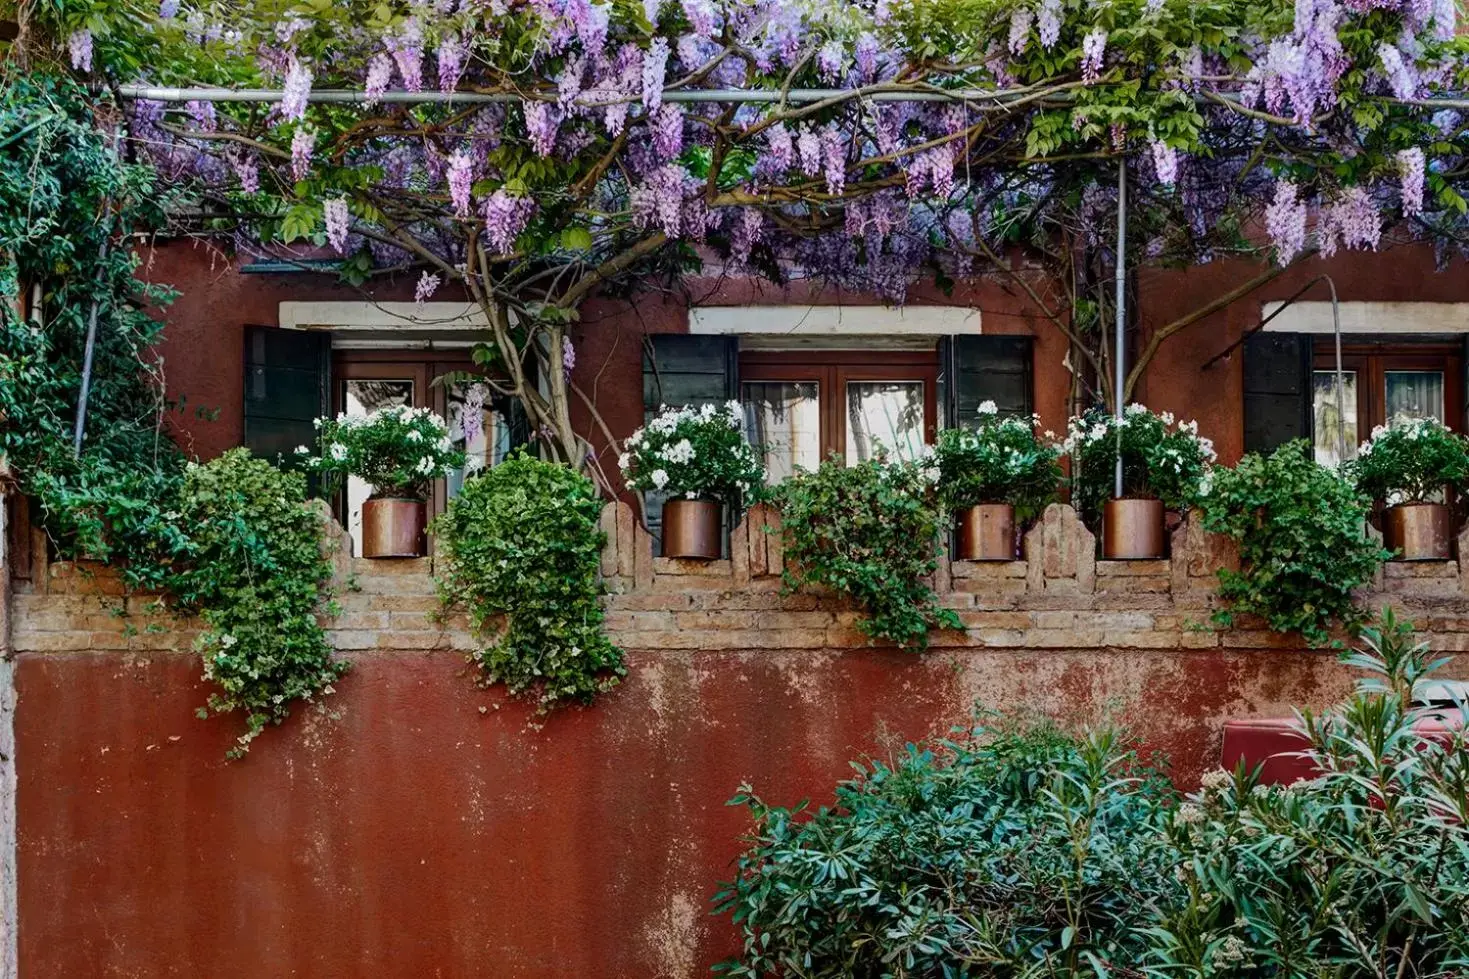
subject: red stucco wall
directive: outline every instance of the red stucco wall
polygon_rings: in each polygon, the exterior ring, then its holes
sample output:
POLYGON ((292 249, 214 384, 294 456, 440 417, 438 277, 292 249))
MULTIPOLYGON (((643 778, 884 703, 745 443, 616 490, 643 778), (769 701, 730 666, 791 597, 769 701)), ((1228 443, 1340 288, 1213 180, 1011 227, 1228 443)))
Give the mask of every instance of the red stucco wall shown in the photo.
POLYGON ((485 977, 489 979, 693 979, 736 947, 728 923, 709 916, 708 898, 730 871, 746 816, 723 803, 748 779, 772 802, 827 801, 851 758, 885 754, 907 739, 946 731, 977 697, 994 707, 1023 705, 1076 723, 1114 713, 1171 755, 1187 779, 1215 760, 1218 717, 1281 710, 1291 701, 1328 702, 1344 689, 1347 675, 1327 655, 1211 650, 1199 652, 978 650, 917 656, 871 651, 773 651, 634 654, 630 679, 593 709, 568 711, 544 722, 476 687, 454 654, 383 651, 354 654, 355 667, 322 711, 307 711, 264 736, 241 763, 222 762, 238 720, 198 721, 192 712, 208 695, 193 658, 175 654, 25 654, 18 663, 20 961, 26 979, 97 977, 485 977))

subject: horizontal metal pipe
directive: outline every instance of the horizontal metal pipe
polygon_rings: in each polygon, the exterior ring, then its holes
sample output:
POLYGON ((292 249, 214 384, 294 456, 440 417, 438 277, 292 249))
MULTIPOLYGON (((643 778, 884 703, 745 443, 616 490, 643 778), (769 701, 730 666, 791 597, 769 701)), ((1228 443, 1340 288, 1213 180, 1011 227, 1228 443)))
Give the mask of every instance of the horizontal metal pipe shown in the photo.
MULTIPOLYGON (((663 92, 663 101, 689 103, 728 102, 771 103, 782 102, 806 104, 844 97, 855 97, 865 101, 889 102, 1012 101, 1034 94, 1032 90, 990 90, 962 89, 938 91, 825 89, 757 90, 716 89, 676 89, 663 92)), ((324 89, 310 91, 307 101, 319 103, 464 104, 518 102, 527 99, 520 93, 492 93, 395 90, 372 96, 361 90, 324 89)), ((285 95, 282 89, 189 88, 123 85, 114 89, 121 97, 164 102, 208 101, 213 102, 280 102, 285 95)), ((628 95, 622 101, 641 102, 641 95, 628 95)))

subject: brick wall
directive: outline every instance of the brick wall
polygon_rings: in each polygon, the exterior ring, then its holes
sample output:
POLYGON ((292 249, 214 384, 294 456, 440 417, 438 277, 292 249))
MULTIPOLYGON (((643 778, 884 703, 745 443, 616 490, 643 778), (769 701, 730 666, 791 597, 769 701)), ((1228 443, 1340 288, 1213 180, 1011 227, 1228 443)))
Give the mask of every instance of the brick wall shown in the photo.
MULTIPOLYGON (((1096 559, 1095 540, 1070 507, 1056 503, 1024 537, 1024 561, 1002 562, 941 561, 933 583, 942 603, 958 611, 966 630, 934 634, 933 648, 1120 649, 1298 648, 1300 642, 1246 616, 1228 632, 1211 626, 1217 568, 1238 566, 1230 541, 1203 531, 1194 516, 1172 531, 1170 560, 1108 561, 1096 559)), ((764 507, 753 509, 733 533, 729 559, 707 562, 662 559, 626 504, 609 504, 601 517, 607 541, 602 557, 610 635, 624 648, 639 650, 841 650, 868 645, 855 626, 857 615, 843 599, 819 593, 784 594, 779 515, 764 507)), ((121 584, 106 568, 66 562, 47 565, 38 546, 32 584, 20 584, 12 600, 12 643, 17 652, 188 650, 198 624, 175 620, 150 596, 123 596, 121 584)), ((375 649, 466 651, 475 646, 462 616, 437 619, 431 560, 368 560, 348 557, 338 528, 336 589, 342 614, 326 621, 335 647, 344 652, 375 649)), ((1371 608, 1390 603, 1415 620, 1435 649, 1454 653, 1469 647, 1469 567, 1452 561, 1388 563, 1360 599, 1371 608)), ((1469 529, 1460 548, 1469 554, 1469 529)))

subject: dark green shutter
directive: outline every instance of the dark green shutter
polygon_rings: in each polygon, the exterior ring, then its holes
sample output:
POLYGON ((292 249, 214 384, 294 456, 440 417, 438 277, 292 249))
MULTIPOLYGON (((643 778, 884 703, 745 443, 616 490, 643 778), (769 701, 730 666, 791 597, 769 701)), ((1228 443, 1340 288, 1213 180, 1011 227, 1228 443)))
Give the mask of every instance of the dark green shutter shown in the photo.
POLYGON ((331 340, 329 333, 250 326, 245 331, 244 443, 257 457, 274 460, 279 456, 291 458, 297 445, 315 446, 314 420, 330 411, 329 377, 331 340))
MULTIPOLYGON (((645 422, 656 414, 662 406, 681 407, 690 405, 721 404, 738 397, 738 338, 728 336, 673 334, 658 334, 645 337, 643 363, 643 397, 645 422)), ((650 493, 645 495, 645 508, 649 531, 657 539, 659 535, 664 496, 650 493)))
POLYGON ((1002 415, 1030 415, 1034 410, 1033 387, 1033 338, 1026 336, 964 335, 952 337, 944 364, 944 378, 947 425, 976 425, 979 406, 986 401, 994 401, 1002 415))
POLYGON ((1267 453, 1293 439, 1311 439, 1313 434, 1312 405, 1312 337, 1308 334, 1262 332, 1249 335, 1243 343, 1243 390, 1244 452, 1267 453))

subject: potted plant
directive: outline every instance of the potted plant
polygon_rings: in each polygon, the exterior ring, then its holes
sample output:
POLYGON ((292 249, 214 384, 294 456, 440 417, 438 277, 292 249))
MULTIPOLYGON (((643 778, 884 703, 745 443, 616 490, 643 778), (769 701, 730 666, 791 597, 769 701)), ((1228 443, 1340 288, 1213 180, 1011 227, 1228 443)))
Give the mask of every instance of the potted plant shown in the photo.
POLYGON ((362 558, 417 557, 423 555, 427 494, 430 481, 465 465, 465 453, 455 448, 442 418, 426 409, 397 405, 362 415, 338 414, 335 419, 317 418, 320 454, 312 457, 304 445, 296 450, 309 469, 321 473, 332 486, 347 475, 357 476, 372 486, 372 494, 362 507, 362 558))
POLYGON ((1402 420, 1374 429, 1369 440, 1360 446, 1357 458, 1347 468, 1360 493, 1387 505, 1383 517, 1384 544, 1398 553, 1399 560, 1443 560, 1449 558, 1453 527, 1450 507, 1440 499, 1446 491, 1457 491, 1469 482, 1469 440, 1451 431, 1435 418, 1402 420))
POLYGON ((739 507, 743 498, 764 481, 764 472, 755 451, 743 435, 743 410, 739 402, 731 401, 722 406, 707 404, 701 407, 661 408, 659 414, 629 437, 618 463, 629 490, 666 494, 669 498, 663 506, 662 555, 668 557, 711 560, 721 557, 723 506, 739 507))
POLYGON ((1169 412, 1158 415, 1138 404, 1127 405, 1120 420, 1100 407, 1070 421, 1062 449, 1073 454, 1072 500, 1087 525, 1102 528, 1102 556, 1107 559, 1157 559, 1165 554, 1165 510, 1183 511, 1195 501, 1216 456, 1211 441, 1199 436, 1196 422, 1177 422, 1169 412), (1122 494, 1115 494, 1115 465, 1120 450, 1122 461, 1122 494))
POLYGON ((1055 497, 1062 476, 1056 447, 1045 443, 1036 435, 1037 416, 1000 416, 993 400, 980 404, 978 427, 949 429, 941 432, 934 453, 939 472, 937 492, 941 505, 956 518, 958 534, 954 557, 963 560, 1014 560, 1016 556, 1016 528, 1040 513, 1055 497))

